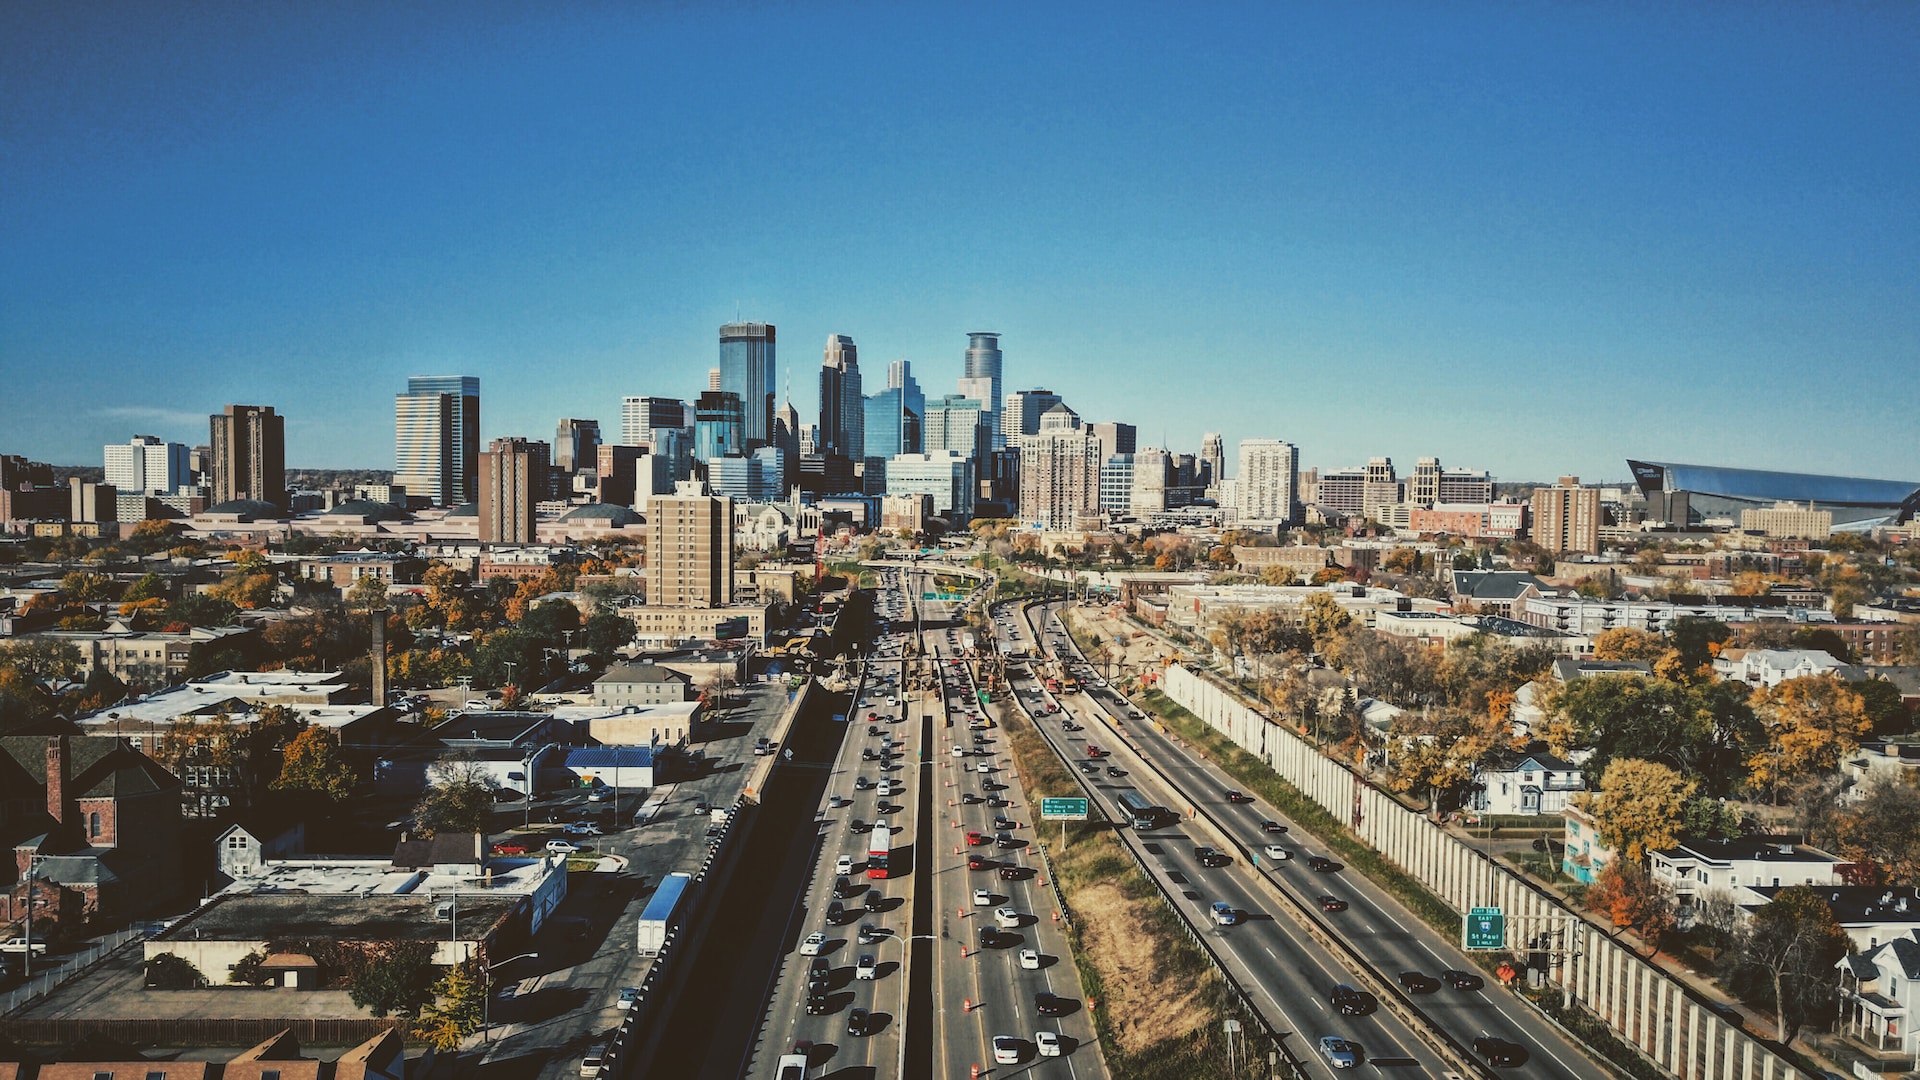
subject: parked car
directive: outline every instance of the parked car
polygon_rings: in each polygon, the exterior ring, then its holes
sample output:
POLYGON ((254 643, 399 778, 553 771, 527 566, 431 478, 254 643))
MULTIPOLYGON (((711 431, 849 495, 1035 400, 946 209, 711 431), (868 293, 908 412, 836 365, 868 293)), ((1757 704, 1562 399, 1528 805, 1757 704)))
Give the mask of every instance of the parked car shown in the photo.
POLYGON ((549 854, 572 854, 582 851, 580 847, 566 840, 553 839, 546 842, 545 849, 549 854))

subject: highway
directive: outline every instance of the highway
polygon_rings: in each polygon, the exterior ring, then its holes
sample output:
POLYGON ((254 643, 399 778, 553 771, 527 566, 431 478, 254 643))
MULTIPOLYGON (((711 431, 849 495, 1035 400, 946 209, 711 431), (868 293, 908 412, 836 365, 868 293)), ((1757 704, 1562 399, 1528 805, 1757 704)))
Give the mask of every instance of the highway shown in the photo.
MULTIPOLYGON (((1064 712, 1086 727, 1082 732, 1057 734, 1077 744, 1093 741, 1134 762, 1127 782, 1181 810, 1214 821, 1226 835, 1202 829, 1190 818, 1181 829, 1142 836, 1167 856, 1166 870, 1185 876, 1198 904, 1220 899, 1253 912, 1281 913, 1277 889, 1287 889, 1308 902, 1325 893, 1348 902, 1347 910, 1323 913, 1323 923, 1350 943, 1380 978, 1394 982, 1405 971, 1438 978, 1445 969, 1476 971, 1454 940, 1434 931, 1360 873, 1316 873, 1307 865, 1310 856, 1329 856, 1275 809, 1257 800, 1234 803, 1226 798, 1234 782, 1153 725, 1132 720, 1135 709, 1122 695, 1095 680, 1095 673, 1060 626, 1056 609, 1043 607, 1048 652, 1067 660, 1067 669, 1086 682, 1088 693, 1065 696, 1064 712), (1198 871, 1190 860, 1178 867, 1176 854, 1190 853, 1194 843, 1219 844, 1237 844, 1231 868, 1198 871), (1249 867, 1245 857, 1277 841, 1292 857, 1249 867), (1152 759, 1178 790, 1166 790, 1140 763, 1139 754, 1152 759), (1262 821, 1274 820, 1288 830, 1277 834, 1262 830, 1262 821)), ((1500 988, 1461 990, 1445 984, 1411 998, 1434 1023, 1468 1047, 1478 1035, 1491 1035, 1526 1048, 1526 1075, 1554 1080, 1597 1080, 1612 1074, 1562 1036, 1555 1027, 1500 988)), ((1339 969, 1326 954, 1305 965, 1273 942, 1299 933, 1284 919, 1265 924, 1258 915, 1244 926, 1219 928, 1222 938, 1239 942, 1254 938, 1257 951, 1237 947, 1234 951, 1254 974, 1263 996, 1290 1019, 1309 1019, 1302 1004, 1317 979, 1323 986, 1339 969)), ((1359 1040, 1376 1063, 1383 1048, 1425 1059, 1409 1034, 1373 1033, 1350 1019, 1334 1028, 1359 1040)), ((1117 797, 1121 785, 1102 782, 1103 793, 1117 797)), ((1021 626, 1028 640, 1038 641, 1033 626, 1021 626)), ((1324 1028, 1332 1019, 1322 1011, 1316 1017, 1324 1028)), ((1324 996, 1312 1003, 1324 1010, 1324 996)))

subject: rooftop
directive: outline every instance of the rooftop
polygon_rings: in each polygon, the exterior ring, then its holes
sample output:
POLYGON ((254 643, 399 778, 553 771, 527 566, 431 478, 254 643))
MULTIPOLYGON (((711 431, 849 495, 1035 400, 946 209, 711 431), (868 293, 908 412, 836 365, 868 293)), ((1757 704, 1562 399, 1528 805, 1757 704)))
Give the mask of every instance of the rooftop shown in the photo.
MULTIPOLYGON (((436 893, 423 885, 413 893, 380 895, 372 901, 362 894, 271 891, 258 891, 237 895, 223 894, 195 914, 174 924, 160 939, 250 940, 315 938, 327 940, 385 941, 394 940, 438 940, 447 938, 454 929, 434 916, 436 904, 452 899, 456 887, 451 883, 436 893)), ((523 892, 485 891, 470 881, 458 887, 459 916, 472 937, 481 937, 524 898, 523 892)))
POLYGON ((611 666, 604 675, 594 681, 600 683, 662 683, 678 681, 684 683, 690 681, 687 676, 652 662, 621 663, 611 666))
MULTIPOLYGON (((1920 887, 1902 887, 1855 885, 1821 885, 1810 887, 1827 902, 1837 921, 1842 924, 1889 923, 1907 923, 1920 927, 1920 887)), ((1771 901, 1784 887, 1749 887, 1749 891, 1771 901)))
POLYGON ((1726 840, 1708 840, 1684 836, 1672 847, 1656 852, 1667 859, 1696 858, 1716 863, 1730 863, 1734 861, 1822 862, 1835 863, 1843 861, 1830 853, 1775 837, 1744 836, 1726 840))

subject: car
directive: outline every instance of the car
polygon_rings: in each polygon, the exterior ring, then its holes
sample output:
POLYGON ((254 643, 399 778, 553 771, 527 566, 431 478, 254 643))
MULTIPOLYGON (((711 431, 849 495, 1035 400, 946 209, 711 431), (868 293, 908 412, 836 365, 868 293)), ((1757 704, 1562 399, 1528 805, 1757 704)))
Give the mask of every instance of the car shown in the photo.
POLYGON ((1275 844, 1267 844, 1262 849, 1262 854, 1271 861, 1277 862, 1291 860, 1292 852, 1283 846, 1275 844))
POLYGON ((1070 720, 1062 720, 1061 725, 1062 729, 1069 732, 1076 732, 1084 729, 1082 725, 1070 720))
POLYGON ((1126 771, 1117 766, 1109 765, 1105 770, 1108 776, 1114 778, 1125 777, 1126 771))
POLYGON ((977 831, 968 831, 965 835, 965 842, 967 846, 983 846, 990 842, 988 837, 982 833, 977 831))
POLYGON ((1099 775, 1100 769, 1096 763, 1090 762, 1084 762, 1080 764, 1081 771, 1088 776, 1095 776, 1099 775))
POLYGON ((990 868, 996 865, 994 861, 977 854, 969 854, 967 858, 967 866, 970 871, 976 871, 990 868))
POLYGON ((1316 898, 1319 905, 1324 911, 1335 912, 1347 910, 1349 906, 1347 902, 1330 895, 1321 895, 1316 898))
POLYGON ((823 1015, 830 1011, 830 999, 823 993, 810 993, 806 1002, 806 1011, 808 1015, 823 1015))
POLYGON ((856 777, 854 788, 859 791, 869 790, 873 785, 865 776, 856 777))
POLYGON ((1225 800, 1231 804, 1249 804, 1254 801, 1252 797, 1236 790, 1229 790, 1224 793, 1225 800))
POLYGON ((1036 949, 1022 949, 1018 954, 1018 964, 1020 968, 1028 970, 1037 970, 1041 967, 1040 956, 1036 949))
POLYGON ((975 805, 983 802, 982 796, 972 792, 967 792, 962 794, 961 801, 963 805, 975 805))
POLYGON ((612 789, 601 787, 592 789, 588 796, 588 801, 594 803, 607 802, 612 800, 614 794, 612 789))
POLYGON ((995 924, 1000 927, 1012 929, 1021 926, 1023 922, 1023 918, 1020 912, 1009 906, 1003 906, 995 909, 994 914, 995 924))
POLYGON ((842 925, 847 921, 845 907, 838 899, 830 902, 826 911, 825 917, 828 923, 834 925, 842 925))
POLYGON ((1336 872, 1343 869, 1343 865, 1328 857, 1315 855, 1310 857, 1307 861, 1309 868, 1315 872, 1324 873, 1336 872))
POLYGON ((874 955, 870 953, 862 953, 858 958, 855 965, 855 978, 859 980, 872 981, 876 976, 877 963, 874 955))
POLYGON ((585 821, 576 821, 565 825, 562 830, 566 835, 585 837, 598 836, 603 833, 597 824, 585 821))
POLYGON ((1035 994, 1035 1009, 1041 1016, 1056 1017, 1065 1015, 1073 1010, 1075 1002, 1060 997, 1048 991, 1040 991, 1035 994))
POLYGON ((994 771, 991 760, 983 759, 975 763, 975 771, 982 774, 990 773, 994 771))
POLYGON ((1288 827, 1272 819, 1266 819, 1261 822, 1261 827, 1264 832, 1271 833, 1284 833, 1288 831, 1288 827))
POLYGON ((1060 1037, 1059 1033, 1048 1031, 1037 1031, 1034 1035, 1034 1042, 1038 1056, 1043 1057, 1059 1057, 1062 1052, 1060 1037))
POLYGON ((492 846, 491 853, 497 856, 520 856, 527 854, 528 848, 524 842, 518 841, 502 841, 492 846))
POLYGON ((996 847, 1002 849, 1016 848, 1024 845, 1025 841, 1015 837, 1007 832, 1001 832, 996 834, 994 842, 996 847))
POLYGON ((1008 1065, 1017 1065, 1021 1062, 1023 1048, 1019 1039, 1012 1036, 996 1035, 991 1038, 995 1064, 1008 1065))
POLYGON ((1027 868, 1015 865, 1003 865, 998 868, 998 876, 1003 880, 1022 880, 1029 874, 1027 868))
POLYGON ((882 910, 886 898, 877 887, 868 890, 865 896, 863 906, 868 913, 876 913, 882 910))
POLYGON ((1409 994, 1424 994, 1431 993, 1438 989, 1440 985, 1439 980, 1420 972, 1408 970, 1400 972, 1397 977, 1400 984, 1409 994))
POLYGON ((638 1003, 642 996, 641 988, 634 987, 626 987, 621 990, 616 1003, 616 1007, 623 1011, 631 1009, 638 1003))
POLYGON ((1339 1037, 1328 1035, 1319 1039, 1317 1045, 1319 1052, 1333 1069, 1351 1069, 1359 1064, 1361 1055, 1357 1045, 1339 1037))
POLYGON ((832 966, 831 961, 823 956, 816 956, 810 960, 808 970, 809 988, 816 986, 824 987, 830 981, 832 966))
POLYGON ((848 1013, 847 1032, 849 1036, 865 1037, 871 1034, 874 1028, 870 1012, 866 1008, 856 1007, 848 1013))
POLYGON ((988 889, 977 889, 973 891, 972 898, 973 906, 991 906, 993 903, 993 895, 988 889))
POLYGON ((846 875, 851 874, 853 865, 853 860, 851 855, 847 854, 842 854, 837 857, 835 865, 835 871, 836 875, 846 875))
POLYGON ((698 801, 695 805, 695 812, 696 816, 703 816, 709 814, 713 808, 711 804, 705 801, 698 801))
POLYGON ((995 792, 1003 791, 1008 789, 1008 785, 995 781, 986 781, 981 786, 984 791, 995 792))
POLYGON ((1238 912, 1229 904, 1222 902, 1216 902, 1211 905, 1211 916, 1214 922, 1219 925, 1236 925, 1240 919, 1238 912))
POLYGON ((565 840, 554 839, 546 842, 545 849, 549 854, 573 854, 583 850, 579 846, 565 840))
POLYGON ((1479 975, 1470 971, 1458 969, 1447 969, 1441 973, 1441 979, 1458 990, 1476 991, 1484 988, 1484 979, 1479 975))
POLYGON ((967 756, 968 751, 965 747, 958 745, 953 745, 950 750, 951 756, 958 758, 967 756))
POLYGON ((1016 829, 1020 827, 1018 823, 1004 816, 996 816, 993 825, 994 829, 1002 832, 1016 829))
POLYGON ((1473 1040, 1474 1051, 1482 1056, 1491 1065, 1502 1067, 1518 1066, 1527 1060, 1527 1052, 1521 1045, 1484 1033, 1473 1040))
POLYGON ((869 724, 867 735, 870 737, 878 736, 882 733, 882 729, 875 724, 869 724))
POLYGON ((1369 1015, 1378 1009, 1378 1002, 1374 995, 1345 983, 1335 984, 1330 992, 1329 997, 1330 1003, 1343 1015, 1360 1016, 1369 1015))
POLYGON ((826 942, 826 936, 824 932, 816 931, 804 939, 800 947, 800 955, 811 956, 820 956, 826 942))
POLYGON ((878 941, 883 935, 882 930, 874 924, 868 923, 863 923, 858 930, 857 940, 859 944, 872 944, 878 941))
POLYGON ((775 1075, 777 1080, 806 1080, 809 1063, 809 1057, 805 1054, 795 1054, 781 1055, 778 1060, 775 1075))
POLYGON ((1231 856, 1210 846, 1202 845, 1194 848, 1194 856, 1202 867, 1219 867, 1229 865, 1232 861, 1231 856))
POLYGON ((1004 798, 996 795, 987 797, 985 804, 991 808, 1004 808, 1010 806, 1010 802, 1004 798))

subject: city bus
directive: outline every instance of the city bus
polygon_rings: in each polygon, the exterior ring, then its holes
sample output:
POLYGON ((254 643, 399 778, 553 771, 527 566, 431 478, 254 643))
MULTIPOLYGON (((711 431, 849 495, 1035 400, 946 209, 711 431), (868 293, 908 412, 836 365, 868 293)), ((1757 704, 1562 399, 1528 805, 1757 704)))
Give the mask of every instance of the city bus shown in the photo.
POLYGON ((1123 817, 1129 819, 1136 830, 1147 830, 1156 828, 1171 818, 1171 813, 1164 807, 1150 802, 1136 791, 1130 790, 1121 793, 1117 801, 1123 817))
POLYGON ((891 836, 888 820, 881 818, 873 822, 870 832, 870 840, 866 866, 868 878, 886 879, 889 875, 890 840, 891 836))

